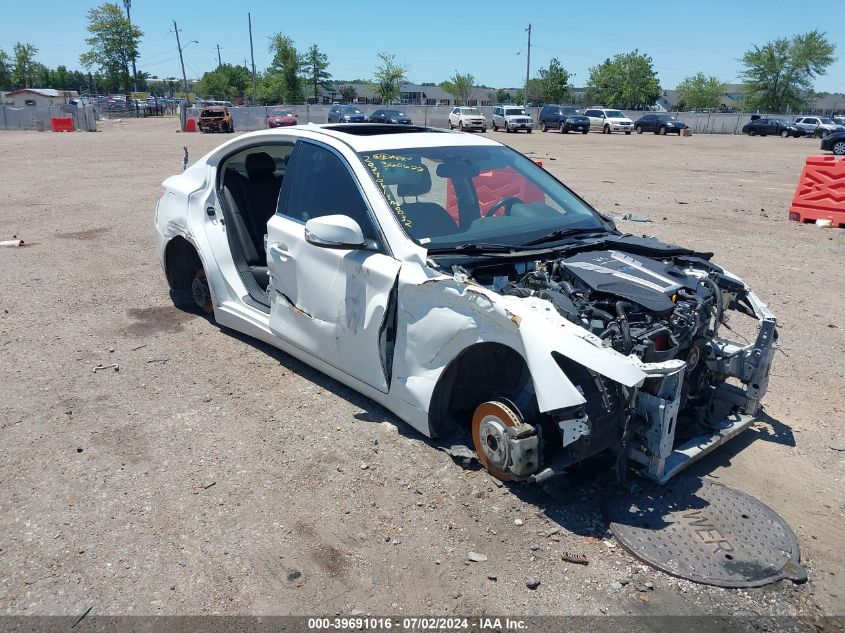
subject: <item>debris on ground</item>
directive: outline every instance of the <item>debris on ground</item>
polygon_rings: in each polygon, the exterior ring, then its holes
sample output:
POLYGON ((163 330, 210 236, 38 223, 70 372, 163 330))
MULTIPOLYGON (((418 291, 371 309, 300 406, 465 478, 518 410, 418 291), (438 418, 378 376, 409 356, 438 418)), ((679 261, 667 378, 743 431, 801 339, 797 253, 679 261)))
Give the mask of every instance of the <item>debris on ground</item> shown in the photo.
POLYGON ((96 374, 97 371, 113 368, 115 372, 119 371, 119 366, 116 362, 111 364, 105 365, 99 364, 93 368, 93 370, 96 374))
POLYGON ((475 562, 484 562, 488 560, 488 557, 484 554, 479 553, 471 551, 468 554, 468 560, 475 562))
POLYGON ((24 240, 16 239, 6 240, 0 241, 0 247, 19 247, 25 244, 24 240))
POLYGON ((561 554, 561 559, 566 562, 582 565, 588 565, 589 563, 588 559, 585 554, 576 553, 565 550, 561 554))
POLYGON ((526 585, 528 589, 535 590, 538 588, 541 583, 540 579, 533 578, 526 581, 526 585))

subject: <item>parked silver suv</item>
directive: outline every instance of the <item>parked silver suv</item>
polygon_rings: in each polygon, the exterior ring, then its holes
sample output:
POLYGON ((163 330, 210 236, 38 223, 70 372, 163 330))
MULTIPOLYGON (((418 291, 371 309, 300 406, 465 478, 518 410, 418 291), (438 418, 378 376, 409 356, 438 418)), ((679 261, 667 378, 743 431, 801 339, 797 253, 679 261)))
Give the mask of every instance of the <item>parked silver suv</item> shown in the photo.
POLYGON ((524 130, 531 134, 533 128, 534 122, 532 118, 525 110, 522 106, 496 106, 493 110, 493 130, 497 132, 500 128, 508 132, 524 130))
POLYGON ((828 117, 814 116, 805 116, 796 118, 794 123, 804 134, 820 137, 824 137, 831 133, 839 131, 845 131, 845 126, 839 125, 832 119, 828 117))

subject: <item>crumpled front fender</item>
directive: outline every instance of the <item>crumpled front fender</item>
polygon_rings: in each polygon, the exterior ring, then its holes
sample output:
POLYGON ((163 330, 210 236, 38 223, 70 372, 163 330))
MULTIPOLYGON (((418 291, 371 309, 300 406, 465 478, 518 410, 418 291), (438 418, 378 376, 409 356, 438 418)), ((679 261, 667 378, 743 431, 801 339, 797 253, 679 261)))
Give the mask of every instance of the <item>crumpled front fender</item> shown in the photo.
POLYGON ((545 300, 504 296, 470 281, 435 273, 428 268, 415 263, 405 263, 399 274, 397 341, 394 357, 392 392, 414 407, 427 412, 437 383, 445 368, 467 348, 480 343, 499 343, 516 351, 524 358, 531 375, 540 412, 545 412, 580 405, 585 402, 583 395, 566 377, 554 357, 554 352, 627 387, 640 385, 647 376, 638 360, 602 346, 598 338, 562 317, 545 300))

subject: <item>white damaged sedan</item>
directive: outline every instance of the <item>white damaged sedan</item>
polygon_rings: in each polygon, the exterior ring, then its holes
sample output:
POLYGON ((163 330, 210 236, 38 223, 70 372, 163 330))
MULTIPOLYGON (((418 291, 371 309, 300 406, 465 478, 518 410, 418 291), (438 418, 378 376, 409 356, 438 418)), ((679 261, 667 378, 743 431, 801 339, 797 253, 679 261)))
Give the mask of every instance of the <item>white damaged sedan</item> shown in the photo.
POLYGON ((601 451, 615 451, 617 468, 636 463, 645 475, 662 482, 751 424, 760 410, 772 360, 777 321, 766 306, 741 280, 710 261, 712 255, 624 233, 537 164, 504 145, 482 137, 416 126, 340 125, 300 126, 249 133, 228 141, 183 172, 166 180, 155 216, 159 255, 176 305, 207 312, 219 324, 270 343, 380 403, 429 437, 463 437, 484 467, 499 479, 542 481, 601 451), (719 335, 729 311, 757 320, 753 343, 736 343, 719 335))

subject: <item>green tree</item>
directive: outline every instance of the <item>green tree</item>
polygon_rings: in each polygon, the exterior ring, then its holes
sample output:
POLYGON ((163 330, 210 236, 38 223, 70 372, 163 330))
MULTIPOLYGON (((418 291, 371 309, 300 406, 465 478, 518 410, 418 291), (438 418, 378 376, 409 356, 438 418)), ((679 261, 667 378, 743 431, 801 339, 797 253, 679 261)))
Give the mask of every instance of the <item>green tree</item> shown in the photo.
POLYGON ((660 87, 656 72, 653 67, 653 59, 635 50, 624 54, 619 54, 589 69, 589 76, 587 87, 590 100, 600 103, 608 107, 629 109, 650 107, 660 95, 660 87))
POLYGON ((38 50, 35 46, 29 43, 16 42, 13 48, 14 64, 12 82, 15 88, 33 88, 36 79, 35 74, 36 69, 34 57, 38 50))
POLYGON ((305 62, 298 53, 291 38, 280 33, 272 35, 269 52, 273 54, 273 59, 265 77, 265 95, 274 97, 264 101, 272 101, 290 104, 298 104, 304 102, 304 88, 301 73, 305 62))
POLYGON ((510 102, 512 99, 510 92, 504 89, 498 89, 496 93, 496 102, 500 104, 510 102))
POLYGON ((139 42, 144 33, 136 26, 131 24, 117 4, 105 3, 98 7, 90 9, 87 16, 89 37, 84 41, 91 48, 80 56, 81 64, 87 68, 98 67, 105 76, 106 82, 113 87, 118 87, 125 92, 130 91, 131 83, 130 66, 132 59, 137 57, 139 42))
POLYGON ((329 65, 326 54, 320 51, 317 45, 313 44, 306 53, 306 67, 309 85, 312 89, 315 102, 318 96, 318 91, 320 87, 328 89, 330 86, 329 81, 333 75, 327 71, 329 65))
POLYGON ((824 74, 829 66, 835 61, 835 45, 827 39, 826 33, 814 30, 806 34, 794 36, 790 39, 780 38, 767 43, 761 47, 755 45, 743 55, 741 60, 746 68, 740 73, 745 85, 747 108, 773 112, 784 112, 790 109, 799 110, 805 107, 812 93, 814 77, 824 74))
POLYGON ((680 94, 679 107, 681 100, 686 107, 696 109, 715 108, 720 105, 725 89, 725 84, 715 77, 700 72, 694 75, 686 77, 677 87, 680 94))
MULTIPOLYGON (((528 103, 536 103, 541 100, 542 88, 541 83, 539 79, 533 78, 528 81, 528 103)), ((513 98, 514 103, 520 105, 524 105, 524 91, 520 90, 513 98)))
POLYGON ((468 73, 462 75, 456 71, 454 75, 447 80, 442 82, 439 86, 446 92, 454 96, 459 103, 463 105, 467 105, 472 95, 474 87, 475 79, 473 75, 468 73))
POLYGON ((567 100, 570 90, 569 79, 570 81, 570 74, 561 64, 557 58, 551 58, 548 68, 541 68, 538 70, 541 94, 543 101, 547 103, 563 103, 567 100))
POLYGON ((351 103, 355 101, 357 97, 357 92, 353 85, 347 85, 340 88, 340 93, 342 101, 346 103, 351 103))
POLYGON ((0 50, 0 89, 11 89, 13 84, 13 66, 10 58, 7 52, 1 49, 0 50))
POLYGON ((376 91, 383 103, 389 103, 399 98, 401 94, 401 85, 405 79, 408 68, 405 65, 399 64, 395 61, 395 55, 384 52, 380 52, 377 57, 382 61, 376 67, 374 80, 376 91))
POLYGON ((196 92, 204 97, 222 100, 231 100, 237 95, 244 94, 251 85, 251 73, 244 65, 237 66, 225 63, 213 71, 207 72, 202 76, 196 88, 196 92))

